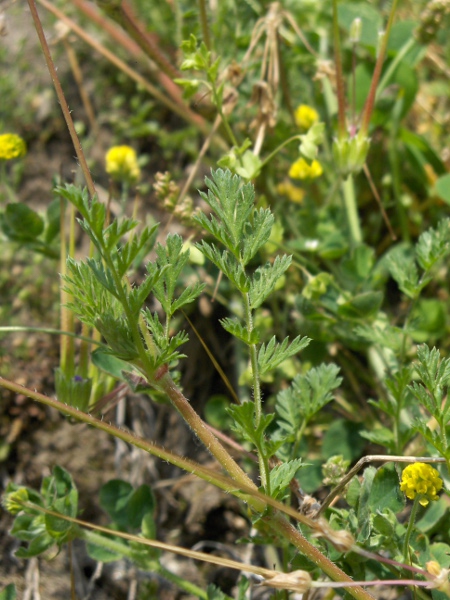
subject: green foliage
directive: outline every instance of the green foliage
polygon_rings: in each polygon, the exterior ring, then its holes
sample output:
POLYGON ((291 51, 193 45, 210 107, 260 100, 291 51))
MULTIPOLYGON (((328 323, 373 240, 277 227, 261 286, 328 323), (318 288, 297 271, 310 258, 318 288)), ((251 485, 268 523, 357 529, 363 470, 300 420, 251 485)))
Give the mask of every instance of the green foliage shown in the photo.
POLYGON ((156 264, 156 268, 160 274, 152 287, 154 288, 154 294, 161 304, 169 320, 175 312, 184 306, 194 301, 201 293, 205 285, 198 282, 185 288, 181 295, 175 298, 175 292, 182 272, 188 263, 189 255, 188 251, 182 252, 183 241, 180 235, 168 235, 165 247, 160 244, 157 245, 156 250, 157 257, 156 264))
POLYGON ((173 336, 169 336, 169 322, 174 313, 197 298, 204 288, 204 284, 196 283, 187 286, 179 296, 175 294, 181 273, 189 261, 189 253, 182 250, 183 242, 179 235, 168 235, 166 248, 161 244, 156 245, 156 260, 147 264, 147 276, 139 286, 131 286, 125 276, 138 256, 152 248, 156 235, 156 226, 144 228, 141 233, 132 235, 127 241, 122 241, 123 236, 133 231, 138 222, 125 218, 120 222, 114 221, 104 229, 106 214, 104 207, 95 198, 90 201, 86 192, 72 186, 57 189, 59 193, 73 203, 85 219, 80 223, 97 248, 102 260, 90 258, 81 263, 69 258, 67 264, 68 273, 64 277, 65 289, 72 299, 67 303, 80 320, 99 330, 108 343, 111 353, 118 359, 139 364, 145 351, 154 371, 160 366, 185 357, 176 350, 189 339, 183 331, 173 336), (166 324, 162 324, 158 315, 142 307, 151 293, 159 300, 166 315, 166 324), (152 344, 146 348, 138 330, 141 317, 145 320, 152 337, 152 344))
POLYGON ((0 592, 0 600, 16 600, 17 597, 15 585, 13 584, 9 584, 1 591, 0 592))
MULTIPOLYGON (((111 219, 106 204, 73 185, 56 188, 58 197, 43 216, 21 202, 10 202, 0 214, 0 228, 9 243, 57 258, 61 199, 71 202, 80 216, 79 225, 96 249, 85 261, 69 259, 63 281, 68 306, 82 323, 100 332, 105 344, 92 355, 92 363, 138 392, 161 391, 165 382, 182 397, 170 376, 188 339, 175 314, 196 300, 219 270, 225 277, 215 298, 227 315, 219 320, 224 330, 234 338, 232 367, 239 383, 239 404, 230 406, 226 397, 207 400, 205 418, 224 434, 235 436, 258 462, 241 461, 270 496, 289 503, 290 483, 323 497, 323 486, 338 484, 349 463, 371 450, 366 440, 392 455, 430 452, 450 462, 448 438, 450 360, 448 356, 450 220, 444 214, 450 201, 448 168, 441 156, 449 141, 445 126, 449 84, 437 59, 420 68, 431 39, 448 55, 445 3, 433 2, 419 9, 410 2, 401 7, 406 18, 391 27, 384 68, 373 66, 383 47, 379 35, 387 21, 390 3, 373 2, 299 3, 218 2, 202 20, 190 3, 161 7, 139 0, 133 5, 144 31, 157 32, 167 58, 183 53, 181 65, 163 68, 155 57, 158 81, 171 103, 161 112, 158 98, 119 80, 105 84, 113 103, 100 110, 98 123, 154 152, 138 159, 143 176, 138 193, 146 202, 154 165, 172 171, 165 176, 165 203, 186 222, 191 191, 178 186, 186 171, 192 173, 195 187, 205 165, 216 165, 200 195, 209 208, 195 215, 194 221, 207 235, 195 245, 214 266, 201 265, 205 285, 187 276, 189 257, 181 236, 169 234, 164 244, 156 243, 157 225, 147 226, 132 218, 111 219), (180 68, 184 77, 175 79, 191 102, 184 105, 164 82, 180 68), (310 103, 311 124, 300 123, 295 111, 299 101, 310 103), (300 157, 307 161, 300 182, 292 182, 290 167, 300 157), (340 45, 343 64, 326 65, 340 45), (334 73, 342 89, 349 89, 345 100, 335 86, 334 73), (333 28, 342 34, 341 44, 331 39, 333 28), (423 111, 411 110, 419 96, 423 111), (339 386, 339 404, 331 403, 339 386), (175 104, 176 120, 167 117, 175 104)), ((402 566, 383 566, 382 557, 422 566, 432 559, 448 567, 448 516, 441 501, 422 512, 415 532, 408 524, 396 469, 389 465, 376 469, 370 466, 341 491, 341 499, 324 513, 331 527, 350 531, 363 549, 380 553, 380 562, 329 547, 323 553, 357 580, 403 578, 402 566)), ((6 504, 16 518, 11 532, 26 543, 18 555, 32 557, 83 534, 61 518, 40 513, 36 505, 76 517, 77 493, 69 474, 57 468, 38 494, 25 487, 7 487, 6 504)), ((100 502, 113 528, 151 538, 155 536, 154 497, 147 486, 136 489, 115 479, 100 489, 100 502)), ((159 552, 98 533, 87 540, 90 556, 104 562, 126 557, 143 569, 158 571, 159 552)), ((96 377, 80 376, 76 369, 55 371, 57 398, 85 412, 96 377)), ((307 567, 318 580, 324 572, 264 525, 274 512, 257 513, 258 542, 280 545, 283 565, 307 567)), ((198 597, 223 600, 224 593, 210 585, 198 597)), ((302 526, 302 534, 321 551, 326 547, 302 526)), ((243 579, 238 594, 243 600, 249 582, 243 579)), ((200 438, 197 424, 188 415, 187 423, 200 438)), ((7 82, 1 88, 9 99, 13 85, 7 82)), ((120 210, 129 213, 124 188, 120 210)))
POLYGON ((277 498, 283 496, 291 481, 295 476, 298 470, 303 466, 302 459, 295 459, 278 465, 271 469, 270 474, 270 486, 272 493, 272 497, 277 498))
POLYGON ((56 200, 49 204, 44 218, 26 204, 20 203, 8 203, 5 209, 0 215, 0 226, 3 233, 8 240, 20 246, 42 254, 51 258, 58 258, 59 254, 55 242, 59 233, 60 225, 60 202, 56 200))
POLYGON ((332 364, 327 365, 323 364, 318 367, 310 369, 305 375, 300 374, 295 377, 290 387, 277 395, 276 409, 279 416, 278 424, 288 437, 294 436, 304 422, 308 422, 314 415, 333 399, 332 391, 341 384, 342 378, 338 377, 339 368, 332 364))
POLYGON ((38 510, 39 507, 70 517, 76 517, 78 510, 78 493, 72 478, 69 473, 60 467, 55 466, 51 476, 44 478, 39 493, 27 488, 11 483, 7 486, 3 500, 4 507, 14 514, 19 512, 14 521, 11 532, 19 540, 27 542, 27 546, 20 547, 16 552, 17 558, 29 558, 40 555, 55 544, 60 547, 65 543, 76 537, 77 528, 74 524, 52 514, 43 513, 38 510), (38 508, 33 508, 34 504, 38 508))
POLYGON ((284 361, 297 354, 302 350, 307 347, 310 341, 309 338, 297 336, 289 345, 289 338, 285 338, 282 343, 277 343, 274 335, 267 344, 261 344, 258 353, 258 364, 261 375, 273 370, 284 361))

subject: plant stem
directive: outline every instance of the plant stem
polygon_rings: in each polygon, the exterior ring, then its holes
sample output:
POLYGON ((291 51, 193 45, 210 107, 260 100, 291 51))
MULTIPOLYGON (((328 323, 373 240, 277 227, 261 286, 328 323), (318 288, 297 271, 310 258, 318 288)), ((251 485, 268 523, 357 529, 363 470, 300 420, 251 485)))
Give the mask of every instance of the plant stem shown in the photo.
MULTIPOLYGON (((258 430, 261 424, 262 412, 262 401, 260 377, 257 356, 257 348, 255 344, 249 344, 249 351, 253 382, 254 421, 255 429, 258 430)), ((263 447, 258 447, 258 456, 261 484, 267 495, 270 495, 270 481, 268 460, 263 447)), ((243 294, 246 326, 249 334, 253 331, 253 319, 249 295, 249 293, 243 294)))
POLYGON ((76 132, 69 108, 53 62, 36 6, 35 0, 28 0, 28 2, 35 26, 41 45, 47 65, 48 69, 50 73, 66 124, 68 128, 76 154, 84 175, 90 196, 93 197, 96 193, 95 186, 78 136, 76 132))
POLYGON ((342 181, 342 188, 344 199, 344 204, 346 212, 352 246, 356 246, 362 242, 362 235, 359 218, 356 200, 353 176, 350 175, 342 181))
POLYGON ((345 100, 345 94, 343 73, 341 55, 340 35, 337 8, 337 0, 333 0, 333 30, 334 52, 336 78, 338 109, 338 136, 340 140, 346 136, 345 100))
MULTIPOLYGON (((139 73, 135 70, 131 68, 123 61, 96 40, 61 11, 46 0, 38 0, 40 4, 71 28, 70 29, 96 51, 103 56, 129 77, 144 88, 147 92, 172 111, 186 121, 194 125, 204 134, 208 135, 210 131, 210 126, 201 115, 193 112, 184 102, 181 97, 175 97, 173 91, 169 89, 167 94, 162 92, 139 73)), ((228 149, 224 141, 216 135, 213 140, 223 148, 228 149)), ((122 45, 121 40, 114 39, 122 45)), ((175 85, 170 78, 170 82, 175 85)))
POLYGON ((405 563, 410 564, 409 548, 409 544, 412 532, 414 528, 416 518, 419 505, 420 495, 417 495, 414 500, 410 515, 403 548, 403 558, 405 563))
POLYGON ((235 481, 257 489, 248 476, 234 460, 198 415, 173 381, 167 372, 158 382, 158 387, 166 393, 174 406, 197 436, 203 443, 207 449, 230 475, 235 481))
POLYGON ((94 344, 105 349, 109 347, 101 341, 92 339, 89 337, 81 335, 71 332, 58 329, 49 328, 18 326, 5 326, 0 328, 0 333, 28 332, 46 333, 56 335, 67 336, 87 342, 91 344, 94 344))
POLYGON ((180 76, 178 71, 161 52, 152 39, 149 33, 145 31, 140 23, 133 14, 130 5, 124 1, 118 2, 111 2, 107 0, 96 0, 96 2, 108 16, 122 27, 128 34, 139 46, 147 56, 157 64, 161 71, 173 79, 180 76))
MULTIPOLYGON (((74 376, 74 344, 73 337, 60 335, 60 366, 61 370, 66 376, 74 376)), ((71 299, 70 294, 61 285, 60 292, 60 321, 61 329, 73 333, 74 331, 74 315, 66 306, 71 299)), ((66 263, 67 257, 66 232, 65 227, 65 201, 61 197, 60 202, 60 270, 62 278, 66 275, 67 265, 66 263)), ((70 205, 71 214, 74 206, 70 205)))
POLYGON ((198 0, 199 12, 201 26, 203 38, 203 42, 204 42, 208 50, 211 50, 211 41, 209 33, 209 28, 206 9, 206 5, 205 0, 198 0))
MULTIPOLYGON (((85 529, 80 528, 77 535, 82 539, 91 544, 107 550, 127 557, 134 562, 135 554, 135 550, 128 545, 116 539, 85 529)), ((186 592, 205 600, 208 598, 207 593, 197 586, 170 571, 164 567, 156 560, 149 559, 146 569, 152 572, 160 575, 186 592)), ((115 533, 111 530, 111 534, 115 533)))
MULTIPOLYGON (((299 531, 292 525, 288 521, 282 514, 276 514, 270 517, 264 517, 263 519, 278 535, 282 534, 284 538, 289 540, 297 549, 304 554, 318 566, 334 581, 345 582, 354 582, 343 571, 321 553, 316 547, 309 543, 299 531)), ((373 596, 361 587, 350 587, 346 588, 347 593, 357 600, 373 600, 373 596)))
POLYGON ((370 120, 375 101, 378 84, 380 77, 388 42, 390 33, 398 3, 398 0, 393 0, 390 12, 387 26, 382 38, 369 91, 364 108, 362 113, 360 130, 358 134, 362 137, 367 136, 370 123, 370 120))
MULTIPOLYGON (((262 514, 268 505, 283 509, 286 513, 296 515, 297 519, 314 528, 320 528, 319 524, 270 498, 266 498, 258 492, 253 482, 241 484, 242 489, 248 492, 242 492, 234 487, 229 479, 188 459, 183 458, 131 433, 117 428, 65 404, 0 377, 0 386, 15 392, 23 394, 39 402, 56 409, 62 413, 71 416, 75 419, 91 425, 132 445, 173 464, 215 485, 219 488, 240 498, 249 503, 253 510, 262 514)), ((282 534, 297 548, 315 563, 331 578, 335 581, 352 583, 352 579, 348 576, 303 537, 299 531, 293 527, 281 513, 274 513, 270 516, 265 516, 264 520, 278 535, 282 534)), ((347 588, 348 593, 357 600, 373 600, 373 597, 360 587, 347 588)), ((61 517, 73 522, 77 522, 83 526, 92 527, 90 524, 66 517, 61 517)), ((109 530, 95 526, 97 530, 109 533, 109 530)), ((124 538, 128 534, 119 534, 124 538)), ((148 540, 142 540, 143 544, 148 540)))

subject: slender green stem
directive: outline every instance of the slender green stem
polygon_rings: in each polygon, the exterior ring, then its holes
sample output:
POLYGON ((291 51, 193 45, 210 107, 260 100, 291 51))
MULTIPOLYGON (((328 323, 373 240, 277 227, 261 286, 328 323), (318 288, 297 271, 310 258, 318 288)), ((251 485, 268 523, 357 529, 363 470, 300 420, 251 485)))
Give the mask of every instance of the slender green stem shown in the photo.
POLYGON ((226 130, 230 140, 233 146, 238 147, 239 145, 238 141, 231 128, 227 117, 223 111, 222 100, 219 96, 215 83, 212 83, 212 96, 213 102, 217 109, 219 115, 221 119, 226 130))
POLYGON ((403 558, 405 563, 410 564, 409 547, 410 540, 412 532, 414 528, 417 512, 419 507, 420 495, 417 495, 414 500, 409 519, 409 521, 405 537, 403 549, 403 558))
MULTIPOLYGON (((60 336, 60 368, 65 375, 70 376, 74 376, 74 345, 72 336, 60 336)), ((70 332, 74 332, 74 317, 72 312, 67 308, 67 304, 71 299, 70 295, 62 286, 60 289, 60 325, 62 330, 66 330, 70 332)), ((67 246, 65 222, 65 202, 61 197, 60 202, 60 271, 63 278, 66 274, 67 264, 67 246)))
POLYGON ((353 246, 360 244, 362 241, 362 235, 358 212, 356 200, 353 176, 350 175, 342 181, 342 188, 344 199, 344 204, 348 222, 351 241, 353 246))
POLYGON ((205 0, 198 0, 199 12, 201 26, 203 38, 203 42, 204 42, 208 50, 211 50, 211 38, 210 38, 208 21, 207 17, 206 4, 205 0))
MULTIPOLYGON (((250 344, 249 349, 253 382, 253 398, 255 414, 254 421, 256 430, 260 427, 262 415, 262 401, 260 377, 257 355, 257 348, 255 344, 250 344)), ((261 484, 266 493, 270 496, 270 481, 268 460, 263 447, 258 447, 258 456, 260 471, 261 484)), ((253 317, 248 293, 243 294, 246 326, 249 334, 253 331, 253 317)))
POLYGON ((295 135, 286 140, 282 143, 267 156, 261 163, 260 167, 262 168, 269 163, 272 159, 277 154, 286 146, 292 142, 296 140, 300 140, 300 135, 295 135))

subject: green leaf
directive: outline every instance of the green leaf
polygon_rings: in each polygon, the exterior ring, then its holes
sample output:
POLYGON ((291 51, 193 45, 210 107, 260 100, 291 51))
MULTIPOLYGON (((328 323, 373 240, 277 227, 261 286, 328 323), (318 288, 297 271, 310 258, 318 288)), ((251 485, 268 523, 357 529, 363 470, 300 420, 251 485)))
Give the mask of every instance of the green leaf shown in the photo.
POLYGON ((220 320, 221 325, 225 330, 245 343, 245 344, 250 345, 257 344, 259 341, 259 333, 257 329, 253 329, 250 333, 247 328, 247 327, 236 320, 227 317, 220 320))
POLYGON ((2 229, 5 234, 11 240, 21 242, 30 241, 34 240, 40 236, 44 229, 44 221, 37 213, 26 205, 21 203, 8 203, 1 220, 2 229))
POLYGON ((360 434, 363 438, 368 440, 383 447, 393 448, 392 447, 395 441, 394 432, 386 427, 380 427, 370 431, 361 431, 360 434))
POLYGON ((146 485, 142 485, 135 490, 130 484, 122 480, 110 480, 101 488, 99 497, 101 506, 108 514, 116 526, 125 531, 140 529, 143 520, 146 515, 153 515, 155 508, 155 500, 151 489, 146 485))
POLYGON ((374 515, 373 522, 373 526, 375 531, 386 537, 388 542, 395 537, 396 529, 398 522, 394 513, 387 508, 384 513, 379 513, 374 515))
POLYGON ((139 354, 134 341, 132 333, 125 318, 122 316, 118 317, 111 313, 107 313, 100 316, 95 320, 94 325, 106 340, 111 349, 112 353, 120 359, 127 361, 131 361, 137 358, 139 354))
POLYGON ((45 242, 48 244, 52 242, 60 232, 60 223, 61 203, 59 199, 54 199, 49 205, 46 212, 46 217, 45 242))
POLYGON ((311 368, 305 375, 300 374, 295 377, 290 388, 284 390, 277 395, 276 409, 280 417, 279 426, 291 433, 292 433, 292 427, 298 426, 302 418, 308 421, 328 403, 333 399, 332 391, 341 384, 342 378, 338 377, 339 368, 333 364, 322 364, 317 367, 311 368), (297 415, 295 419, 293 415, 297 415))
POLYGON ((274 498, 282 497, 284 491, 288 488, 291 481, 299 469, 304 466, 301 458, 297 458, 279 465, 276 465, 270 472, 270 485, 271 493, 274 498))
POLYGON ((276 339, 274 335, 267 345, 263 343, 260 347, 258 353, 258 363, 261 375, 262 375, 275 368, 288 358, 295 355, 306 347, 307 347, 310 341, 310 338, 298 336, 289 344, 289 337, 285 338, 281 344, 276 343, 276 339))
POLYGON ((46 532, 43 533, 33 538, 28 547, 27 548, 23 547, 19 548, 14 555, 18 558, 28 559, 39 555, 43 553, 51 547, 55 542, 53 538, 46 532))
POLYGON ((366 320, 376 316, 381 306, 383 299, 383 292, 372 291, 359 294, 353 297, 348 301, 343 303, 338 306, 338 315, 344 318, 351 319, 364 319, 366 320))
POLYGON ((16 600, 16 597, 17 598, 15 585, 11 583, 11 584, 7 585, 0 593, 0 600, 16 600))
POLYGON ((189 338, 186 332, 180 330, 174 337, 167 337, 167 333, 163 325, 162 325, 156 312, 153 315, 147 308, 144 314, 149 330, 153 336, 153 340, 159 351, 157 356, 152 357, 154 369, 155 368, 163 364, 167 364, 187 356, 178 352, 177 348, 187 342, 189 338))
POLYGON ((373 480, 368 499, 368 505, 374 513, 379 512, 383 512, 389 508, 394 514, 399 512, 405 507, 405 496, 400 492, 399 483, 399 478, 394 465, 386 465, 378 469, 373 480))
POLYGON ((250 280, 246 275, 242 265, 237 262, 234 257, 225 251, 222 254, 213 244, 209 244, 202 239, 202 242, 195 245, 207 258, 221 270, 224 274, 236 287, 241 293, 247 293, 250 288, 250 280))
POLYGON ((372 528, 373 513, 369 503, 370 493, 373 481, 376 474, 376 469, 373 467, 368 467, 364 472, 357 514, 360 531, 357 540, 360 542, 364 542, 369 538, 372 528))
POLYGON ((439 527, 440 522, 447 513, 448 507, 446 500, 444 498, 440 498, 437 502, 431 502, 421 519, 420 519, 415 523, 416 528, 425 533, 429 533, 434 529, 439 527))
POLYGON ((236 164, 235 168, 235 172, 246 180, 249 181, 256 178, 260 173, 262 165, 262 162, 260 158, 254 154, 251 150, 247 150, 241 157, 241 162, 236 164))
POLYGON ((322 453, 325 458, 337 455, 342 455, 344 459, 353 461, 360 456, 360 453, 364 445, 364 441, 359 434, 359 427, 356 423, 342 419, 336 419, 330 426, 323 439, 322 448, 322 453))
POLYGON ((245 238, 245 244, 243 249, 242 258, 245 265, 253 258, 261 247, 269 240, 274 221, 274 218, 269 209, 262 209, 253 211, 252 218, 246 225, 244 230, 245 238))
POLYGON ((387 325, 380 326, 376 324, 367 325, 366 323, 361 325, 357 325, 354 329, 355 333, 366 341, 380 345, 381 347, 385 347, 393 350, 396 354, 399 353, 403 343, 404 335, 404 331, 400 328, 387 325))
POLYGON ((389 271, 397 283, 401 291, 406 294, 409 298, 413 299, 417 298, 421 290, 429 281, 421 281, 419 284, 419 275, 415 260, 410 254, 406 253, 403 248, 397 248, 396 250, 390 253, 386 260, 389 271))
POLYGON ((209 584, 206 591, 207 593, 207 600, 226 600, 227 596, 217 587, 213 584, 209 584))
POLYGON ((437 229, 431 229, 421 234, 415 248, 416 257, 419 264, 424 270, 429 270, 440 260, 449 254, 450 250, 450 219, 444 219, 439 222, 437 229))
POLYGON ((262 414, 258 428, 255 428, 254 415, 254 402, 245 402, 240 405, 231 405, 227 410, 233 419, 234 423, 231 428, 241 435, 246 440, 260 448, 264 446, 264 432, 270 424, 275 416, 274 414, 262 414))
POLYGON ((218 429, 227 430, 230 428, 232 421, 227 409, 230 405, 229 399, 223 395, 212 395, 207 401, 204 408, 204 415, 206 422, 218 429))
MULTIPOLYGON (((201 192, 201 196, 205 200, 221 221, 221 227, 213 217, 209 220, 213 227, 211 233, 218 239, 239 259, 241 246, 245 239, 243 232, 252 212, 254 203, 254 188, 250 183, 242 184, 241 178, 227 170, 218 169, 212 172, 212 180, 206 177, 205 181, 209 190, 207 194, 201 192)), ((194 219, 208 230, 207 225, 208 218, 202 214, 194 219)))
POLYGON ((305 134, 299 136, 301 142, 299 148, 299 153, 301 154, 310 161, 316 160, 318 153, 318 146, 323 142, 325 127, 325 123, 314 123, 305 134))
POLYGON ((446 204, 450 204, 450 173, 448 173, 440 177, 439 177, 435 183, 435 192, 446 204))
POLYGON ((277 256, 273 264, 267 263, 263 266, 256 269, 251 281, 249 293, 250 301, 250 307, 254 309, 258 308, 273 291, 277 282, 284 273, 289 267, 293 257, 286 255, 282 256, 277 256))
POLYGON ((130 364, 114 356, 108 351, 98 347, 91 355, 92 362, 96 367, 120 380, 124 380, 122 373, 122 371, 130 368, 130 364))

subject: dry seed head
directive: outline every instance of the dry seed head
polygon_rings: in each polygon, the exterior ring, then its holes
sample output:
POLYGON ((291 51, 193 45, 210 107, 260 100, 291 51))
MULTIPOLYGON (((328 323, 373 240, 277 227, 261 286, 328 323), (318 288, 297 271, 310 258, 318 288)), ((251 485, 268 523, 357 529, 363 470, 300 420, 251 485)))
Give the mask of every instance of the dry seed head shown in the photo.
POLYGON ((277 589, 282 589, 294 591, 301 593, 308 591, 311 587, 312 580, 308 572, 301 570, 297 570, 290 573, 275 573, 273 577, 267 577, 265 581, 260 585, 277 589))

